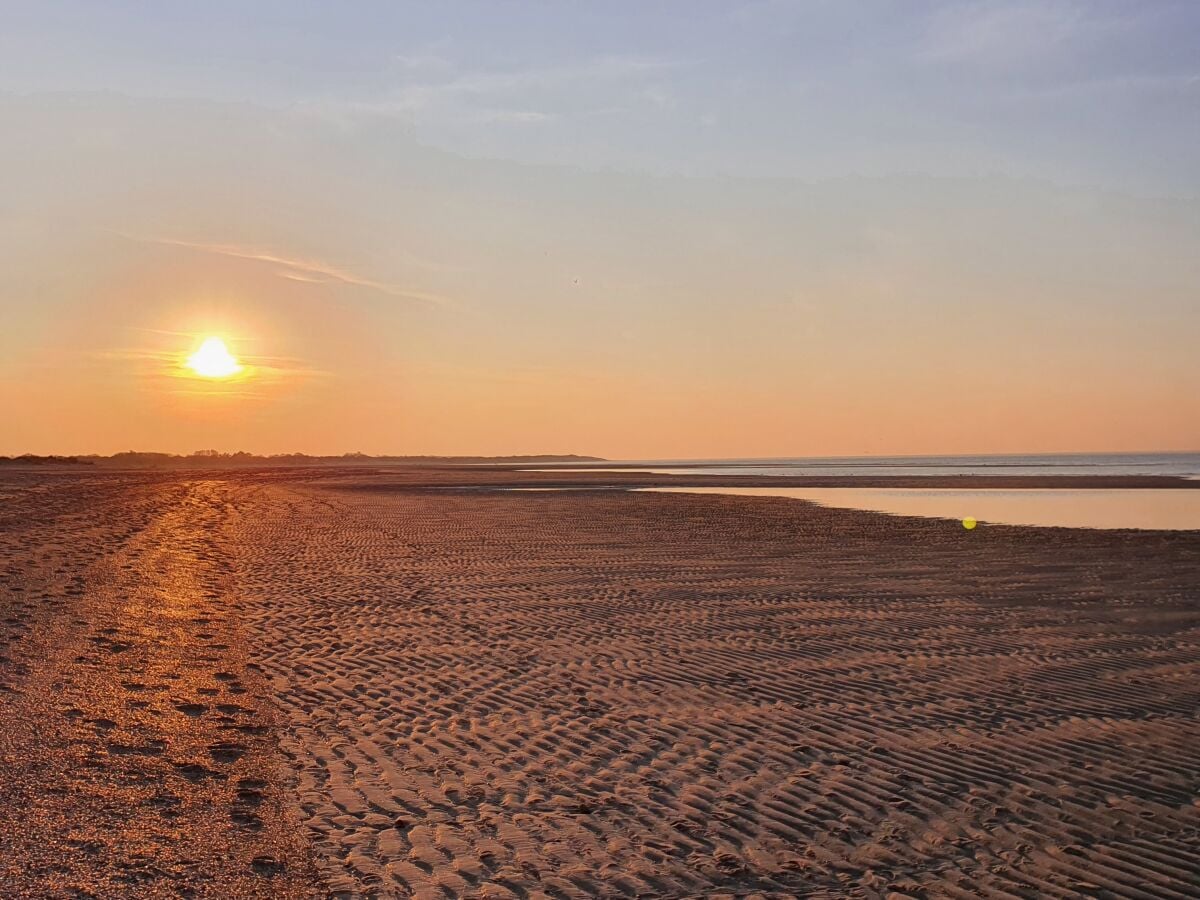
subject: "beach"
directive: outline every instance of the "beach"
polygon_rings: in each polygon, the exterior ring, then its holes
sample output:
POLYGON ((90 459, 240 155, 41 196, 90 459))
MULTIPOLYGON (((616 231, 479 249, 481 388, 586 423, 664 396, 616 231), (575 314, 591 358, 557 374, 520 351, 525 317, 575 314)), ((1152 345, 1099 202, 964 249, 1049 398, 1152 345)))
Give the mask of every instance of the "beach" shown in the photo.
MULTIPOLYGON (((8 471, 0 475, 0 759, 0 878, 9 896, 396 897, 1190 896, 1200 875, 1200 533, 982 526, 834 508, 788 499, 603 489, 731 483, 723 477, 401 467, 251 471, 8 471), (564 491, 505 491, 498 487, 580 487, 564 491)), ((1161 480, 1073 478, 1078 487, 1161 488, 1161 480)), ((953 483, 969 487, 1061 485, 982 476, 953 483)))

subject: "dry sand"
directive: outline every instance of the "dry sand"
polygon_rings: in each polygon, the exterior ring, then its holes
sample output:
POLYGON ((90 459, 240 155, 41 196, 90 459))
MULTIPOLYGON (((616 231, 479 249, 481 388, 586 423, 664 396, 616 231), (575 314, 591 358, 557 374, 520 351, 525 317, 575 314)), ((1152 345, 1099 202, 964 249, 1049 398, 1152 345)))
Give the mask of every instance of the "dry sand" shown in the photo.
POLYGON ((928 896, 1194 896, 1200 871, 1200 535, 959 526, 773 499, 596 491, 529 493, 416 488, 497 478, 449 470, 439 473, 4 474, 0 491, 0 882, 4 896, 398 896, 449 897, 928 896))

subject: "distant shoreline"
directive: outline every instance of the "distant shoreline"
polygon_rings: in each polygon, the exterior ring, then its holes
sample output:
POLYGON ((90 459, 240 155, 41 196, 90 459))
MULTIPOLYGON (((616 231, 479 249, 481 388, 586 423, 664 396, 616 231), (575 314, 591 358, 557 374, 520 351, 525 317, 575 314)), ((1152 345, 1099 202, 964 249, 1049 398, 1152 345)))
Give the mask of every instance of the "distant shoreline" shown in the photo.
MULTIPOLYGON (((541 471, 527 469, 528 464, 544 462, 546 458, 400 457, 354 460, 314 457, 214 459, 181 457, 149 462, 116 457, 96 458, 81 457, 72 462, 52 457, 35 460, 0 458, 0 467, 7 472, 58 470, 65 473, 206 471, 225 472, 273 470, 307 471, 314 481, 333 480, 370 473, 384 477, 370 486, 371 490, 538 488, 609 488, 614 490, 657 487, 732 487, 976 489, 1200 489, 1200 480, 1173 475, 1085 474, 857 474, 780 476, 752 474, 666 474, 632 471, 618 463, 597 471, 541 471)), ((676 468, 705 469, 701 464, 676 468)))
POLYGON ((330 456, 299 454, 284 454, 264 456, 246 453, 196 453, 188 455, 130 451, 107 456, 95 455, 46 455, 24 454, 14 457, 0 456, 0 465, 56 466, 96 466, 108 468, 251 468, 281 466, 292 467, 327 466, 457 464, 485 463, 508 464, 557 463, 608 463, 601 457, 567 454, 488 456, 373 456, 358 453, 330 456))

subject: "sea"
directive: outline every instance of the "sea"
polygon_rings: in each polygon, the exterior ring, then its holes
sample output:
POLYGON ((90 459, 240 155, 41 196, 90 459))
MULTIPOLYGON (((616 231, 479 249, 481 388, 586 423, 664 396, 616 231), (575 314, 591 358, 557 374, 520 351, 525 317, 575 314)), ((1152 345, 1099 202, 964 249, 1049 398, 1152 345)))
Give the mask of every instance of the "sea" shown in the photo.
MULTIPOLYGON (((949 527, 984 528, 989 525, 1154 530, 1200 530, 1200 489, 1178 488, 1128 489, 1121 488, 985 489, 931 488, 796 488, 780 487, 645 488, 654 491, 789 497, 833 507, 863 509, 891 514, 945 519, 949 527)), ((1140 454, 1070 454, 782 458, 754 459, 622 461, 621 470, 647 473, 778 476, 958 475, 1158 475, 1200 480, 1200 453, 1140 454)), ((539 471, 612 471, 610 467, 565 465, 539 467, 539 471)))
POLYGON ((669 460, 615 460, 605 466, 569 464, 539 464, 539 471, 605 471, 614 466, 630 471, 658 474, 698 474, 776 476, 957 475, 1163 475, 1200 479, 1200 453, 1168 453, 1088 454, 1067 454, 903 456, 818 457, 669 460))

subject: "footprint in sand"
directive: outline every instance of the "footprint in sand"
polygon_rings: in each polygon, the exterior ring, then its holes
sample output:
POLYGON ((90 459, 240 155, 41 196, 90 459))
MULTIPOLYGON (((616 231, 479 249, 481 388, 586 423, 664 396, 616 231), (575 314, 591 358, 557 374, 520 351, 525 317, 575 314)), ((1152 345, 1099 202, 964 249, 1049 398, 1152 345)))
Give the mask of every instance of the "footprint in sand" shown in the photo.
POLYGON ((246 747, 240 744, 229 742, 219 742, 209 746, 209 753, 215 762, 223 764, 232 764, 241 758, 246 752, 246 747))

